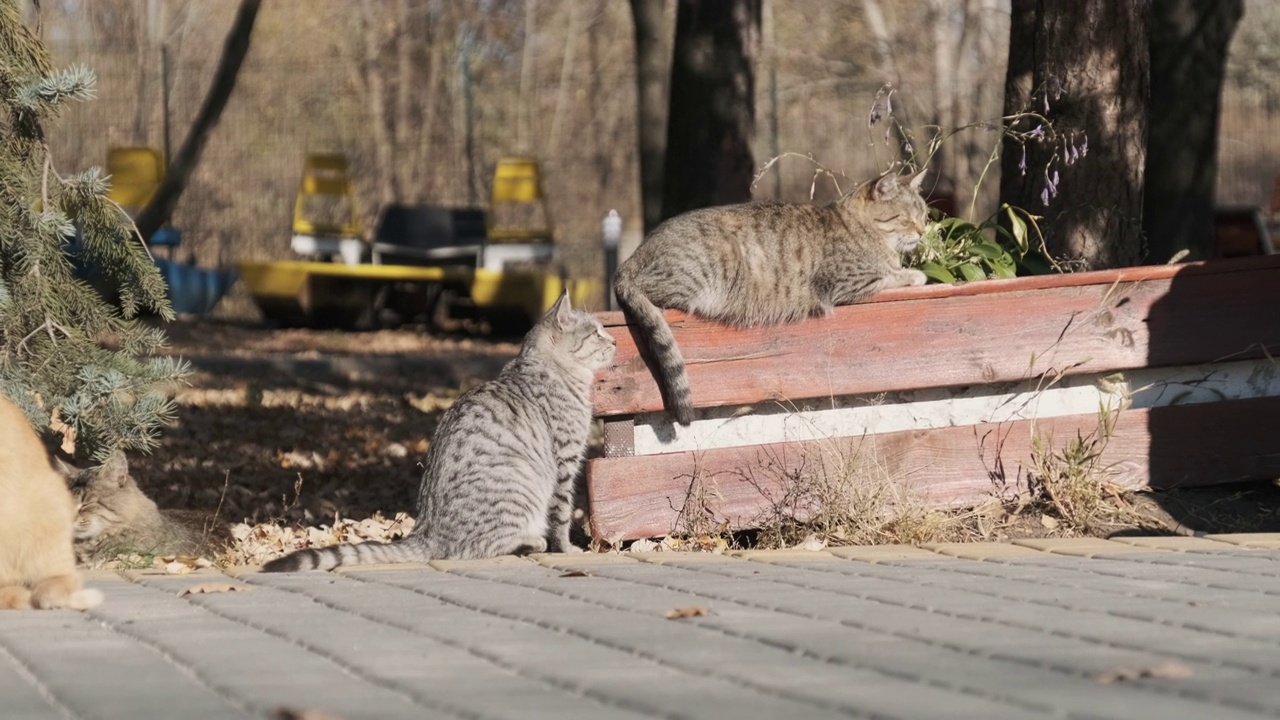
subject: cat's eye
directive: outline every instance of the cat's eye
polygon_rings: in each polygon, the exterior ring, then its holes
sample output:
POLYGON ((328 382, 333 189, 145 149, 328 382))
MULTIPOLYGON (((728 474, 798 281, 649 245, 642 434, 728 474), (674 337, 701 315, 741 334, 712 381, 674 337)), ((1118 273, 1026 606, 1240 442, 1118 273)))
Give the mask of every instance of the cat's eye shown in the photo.
POLYGON ((877 222, 887 222, 891 221, 896 220, 902 217, 902 213, 897 213, 890 216, 885 217, 881 218, 877 218, 877 222))

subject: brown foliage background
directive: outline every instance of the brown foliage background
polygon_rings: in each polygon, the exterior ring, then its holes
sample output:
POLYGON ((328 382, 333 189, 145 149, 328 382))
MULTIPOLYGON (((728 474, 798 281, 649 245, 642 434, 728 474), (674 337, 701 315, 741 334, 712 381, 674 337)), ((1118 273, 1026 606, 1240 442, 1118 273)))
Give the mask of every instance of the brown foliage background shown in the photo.
MULTIPOLYGON (((341 151, 353 161, 367 228, 372 228, 379 208, 390 201, 486 205, 492 167, 500 156, 525 152, 541 160, 553 214, 572 274, 600 273, 599 220, 613 207, 626 219, 623 253, 640 240, 633 31, 628 4, 614 0, 495 0, 473 3, 414 0, 311 0, 264 4, 238 87, 174 219, 196 259, 205 264, 287 256, 290 215, 303 158, 308 152, 341 151), (474 151, 467 151, 463 62, 467 62, 474 101, 474 151)), ((861 180, 885 167, 896 151, 865 121, 877 88, 891 81, 895 113, 913 127, 921 150, 929 123, 948 127, 998 117, 1008 34, 1008 0, 826 0, 814 3, 766 2, 761 59, 757 77, 756 165, 784 151, 809 155, 831 169, 861 180)), ((164 92, 167 74, 171 146, 179 144, 209 82, 236 4, 222 0, 95 0, 91 3, 44 0, 41 15, 42 32, 59 64, 86 63, 99 74, 99 100, 73 109, 51 133, 55 156, 63 171, 103 164, 110 145, 164 145, 164 92)), ((1280 38, 1280 9, 1266 0, 1252 0, 1235 43, 1224 105, 1218 203, 1266 205, 1280 155, 1280 61, 1268 54, 1280 38)), ((995 137, 977 129, 952 140, 934 163, 965 207, 995 137)), ((804 159, 787 157, 760 180, 756 197, 830 199, 837 190, 804 159)), ((979 215, 990 211, 998 181, 990 177, 977 204, 979 215)), ((673 28, 675 3, 669 0, 665 20, 673 28)))

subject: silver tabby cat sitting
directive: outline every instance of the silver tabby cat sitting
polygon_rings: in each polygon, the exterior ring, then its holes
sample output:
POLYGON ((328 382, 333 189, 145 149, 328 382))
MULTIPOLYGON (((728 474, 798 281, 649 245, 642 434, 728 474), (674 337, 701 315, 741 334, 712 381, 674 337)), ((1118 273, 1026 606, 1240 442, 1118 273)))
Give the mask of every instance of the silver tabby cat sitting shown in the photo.
POLYGON ((616 274, 615 291, 620 305, 645 338, 667 409, 679 423, 688 425, 694 417, 684 361, 660 309, 677 309, 739 326, 777 324, 830 313, 835 306, 853 303, 886 288, 925 284, 926 278, 920 271, 901 268, 901 253, 913 251, 928 223, 927 207, 919 192, 923 172, 908 181, 889 173, 828 205, 764 202, 703 208, 670 219, 655 228, 616 274))
POLYGON ((592 418, 590 393, 594 374, 612 361, 616 343, 592 314, 572 309, 566 294, 526 336, 520 354, 503 368, 498 377, 462 395, 444 414, 426 456, 415 525, 409 536, 391 543, 368 543, 301 550, 265 564, 265 572, 284 572, 383 562, 422 562, 434 559, 479 559, 514 553, 575 551, 569 540, 575 481, 583 460, 592 418))

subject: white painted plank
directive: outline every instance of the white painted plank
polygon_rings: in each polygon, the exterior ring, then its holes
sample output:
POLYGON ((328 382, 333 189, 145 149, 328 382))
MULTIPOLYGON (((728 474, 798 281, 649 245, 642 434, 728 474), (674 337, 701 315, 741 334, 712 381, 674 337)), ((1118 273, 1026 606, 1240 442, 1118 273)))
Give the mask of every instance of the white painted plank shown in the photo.
POLYGON ((703 411, 701 418, 688 427, 673 426, 661 412, 636 417, 635 455, 643 455, 872 434, 1092 413, 1102 408, 1146 408, 1251 398, 1280 396, 1280 364, 1268 359, 1172 368, 1144 368, 1124 373, 1070 376, 1057 383, 1042 379, 1016 383, 907 391, 867 396, 847 396, 792 407, 776 402, 742 408, 718 408, 703 411))

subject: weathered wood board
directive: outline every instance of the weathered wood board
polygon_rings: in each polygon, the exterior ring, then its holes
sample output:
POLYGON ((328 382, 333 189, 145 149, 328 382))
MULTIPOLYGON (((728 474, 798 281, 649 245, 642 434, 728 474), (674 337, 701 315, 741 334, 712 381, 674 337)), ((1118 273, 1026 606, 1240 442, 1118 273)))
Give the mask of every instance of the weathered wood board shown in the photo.
MULTIPOLYGON (((666 313, 686 361, 695 407, 713 407, 925 388, 1017 381, 1049 372, 1067 374, 1192 364, 1280 354, 1280 320, 1270 310, 1280 306, 1280 255, 1182 266, 1164 266, 890 290, 862 304, 836 309, 832 316, 783 326, 734 329, 672 311, 666 313)), ((601 315, 619 344, 613 368, 596 379, 594 402, 597 416, 626 415, 661 410, 661 397, 621 313, 601 315)))
MULTIPOLYGON (((872 483, 891 482, 912 493, 914 500, 940 507, 964 506, 1025 491, 1033 439, 1038 433, 1058 451, 1079 433, 1087 435, 1099 427, 1097 413, 1027 421, 896 432, 861 437, 722 448, 713 450, 598 459, 589 463, 590 513, 594 535, 609 541, 666 535, 685 529, 698 513, 734 527, 754 527, 753 521, 795 506, 788 503, 804 495, 798 483, 810 482, 815 474, 852 474, 872 483), (691 492, 695 502, 685 506, 691 492)), ((1120 411, 1100 461, 1108 481, 1125 488, 1194 486, 1263 477, 1280 477, 1280 441, 1267 428, 1280 419, 1280 397, 1120 411)))
MULTIPOLYGON (((606 420, 606 456, 588 462, 588 477, 593 533, 609 541, 667 534, 688 526, 691 506, 737 527, 748 527, 797 497, 794 478, 816 472, 878 473, 930 504, 967 504, 1019 488, 1035 434, 1065 440, 1098 427, 1098 413, 1081 411, 1079 394, 1054 417, 924 416, 925 402, 911 403, 913 391, 936 389, 919 397, 953 393, 979 405, 1012 390, 1074 384, 1102 385, 1104 376, 1119 371, 1148 382, 1167 367, 1170 389, 1153 402, 1129 394, 1109 407, 1121 408, 1104 456, 1110 479, 1120 485, 1194 485, 1280 475, 1280 438, 1265 429, 1280 419, 1276 357, 1280 351, 1280 256, 895 290, 823 317, 781 327, 734 329, 673 312, 667 314, 688 364, 694 402, 708 417, 673 438, 653 379, 620 313, 600 316, 620 343, 614 366, 596 379, 595 411, 606 420), (833 423, 837 430, 783 435, 723 439, 724 418, 741 405, 827 409, 793 413, 784 422, 833 423), (843 400, 885 393, 899 403, 880 415, 859 407, 856 422, 838 422, 843 400), (1200 364, 1227 383, 1216 386, 1197 379, 1200 364), (900 418, 921 414, 920 426, 906 427, 900 418), (881 415, 899 418, 878 429, 881 415)), ((755 428, 777 420, 751 418, 755 428)))

